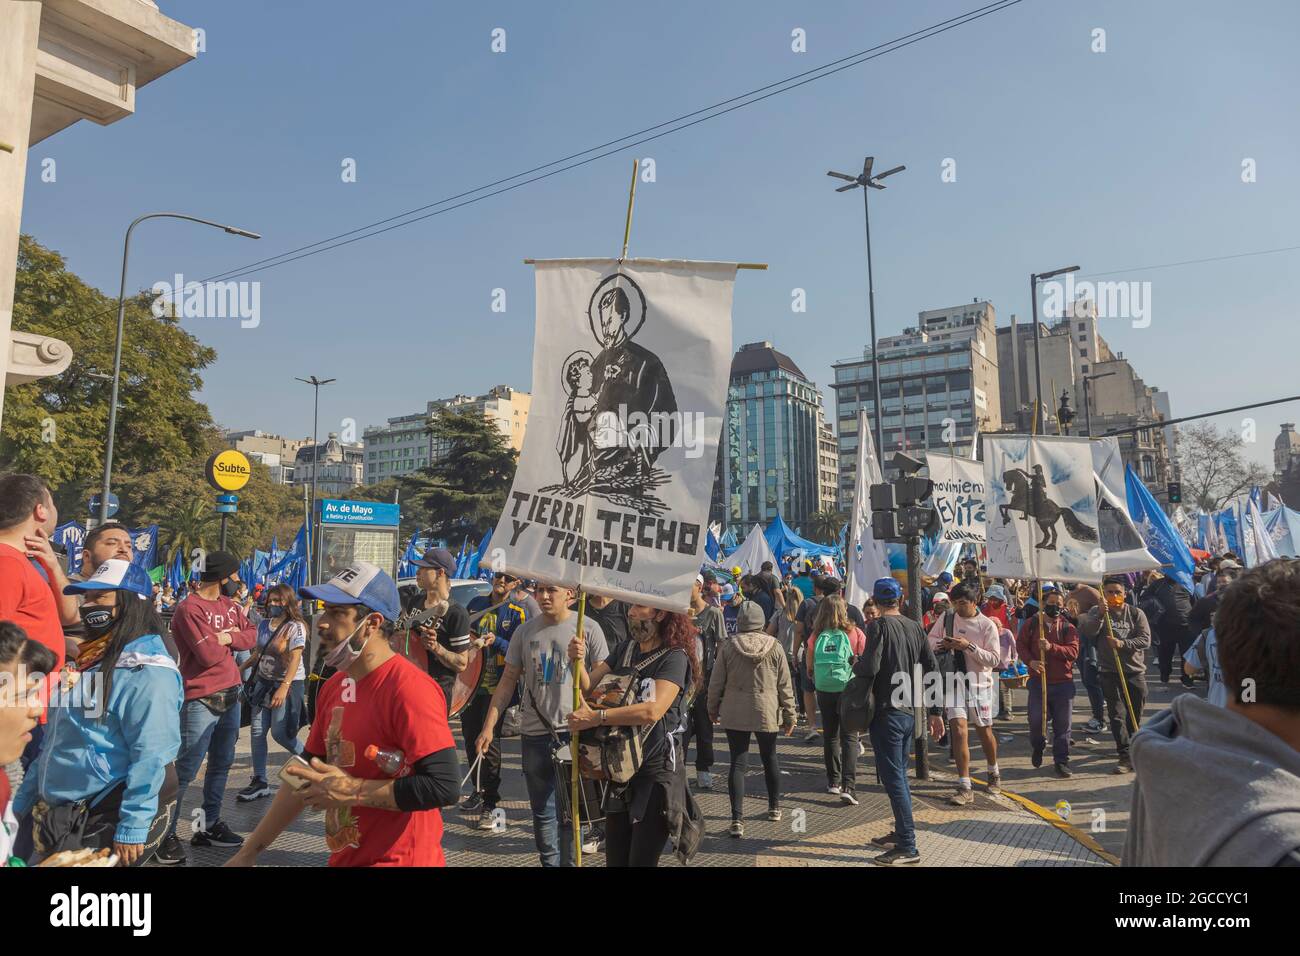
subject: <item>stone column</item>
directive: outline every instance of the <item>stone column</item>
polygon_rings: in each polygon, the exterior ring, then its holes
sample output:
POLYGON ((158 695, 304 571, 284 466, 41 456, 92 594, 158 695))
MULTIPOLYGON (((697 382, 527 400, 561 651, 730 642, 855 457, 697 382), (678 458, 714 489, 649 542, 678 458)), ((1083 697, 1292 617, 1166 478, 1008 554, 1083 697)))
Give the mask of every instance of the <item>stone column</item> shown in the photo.
MULTIPOLYGON (((43 4, 37 0, 11 0, 0 4, 0 91, 0 143, 13 150, 0 149, 0 383, 7 377, 12 349, 11 336, 16 268, 33 100, 37 44, 43 4)), ((3 419, 4 390, 0 387, 0 424, 3 419)))

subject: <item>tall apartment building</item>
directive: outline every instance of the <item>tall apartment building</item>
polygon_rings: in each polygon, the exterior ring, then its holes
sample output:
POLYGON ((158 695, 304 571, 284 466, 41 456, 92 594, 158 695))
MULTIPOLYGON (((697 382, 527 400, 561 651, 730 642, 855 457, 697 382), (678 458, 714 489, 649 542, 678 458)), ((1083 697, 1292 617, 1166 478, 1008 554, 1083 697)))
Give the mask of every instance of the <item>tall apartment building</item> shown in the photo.
MULTIPOLYGON (((1146 385, 1123 354, 1114 352, 1099 331, 1096 305, 1085 297, 1067 306, 1064 314, 1051 324, 1040 323, 1038 345, 1043 394, 1045 431, 1055 433, 1058 426, 1057 414, 1063 392, 1069 397, 1076 416, 1070 431, 1083 435, 1089 427, 1096 438, 1113 429, 1152 425, 1133 434, 1118 436, 1123 460, 1132 465, 1157 497, 1166 495, 1166 484, 1177 475, 1172 427, 1158 425, 1172 416, 1168 393, 1146 385)), ((1035 324, 1016 322, 1014 315, 1009 326, 997 329, 1001 398, 1006 420, 1003 430, 1024 433, 1031 429, 1035 391, 1035 324)))
POLYGON ((388 418, 386 426, 369 426, 363 431, 364 471, 364 484, 375 484, 389 478, 398 477, 428 466, 432 459, 432 440, 428 430, 428 416, 423 412, 388 418))
POLYGON ((837 439, 831 426, 824 418, 824 408, 819 406, 818 437, 818 486, 819 510, 838 509, 838 488, 839 456, 837 439))
POLYGON ((803 525, 823 504, 818 455, 824 413, 820 391, 788 356, 776 350, 769 341, 743 344, 733 357, 730 371, 727 406, 709 518, 742 536, 756 523, 764 525, 779 513, 793 529, 803 525))
MULTIPOLYGON (((967 454, 974 432, 999 430, 1003 416, 1000 386, 995 309, 991 303, 977 299, 969 304, 919 312, 917 326, 906 328, 901 335, 878 338, 884 456, 900 450, 908 453, 952 447, 958 454, 967 454)), ((861 356, 833 363, 837 410, 839 505, 844 511, 852 508, 858 450, 857 409, 865 407, 874 427, 875 409, 871 351, 868 346, 861 356)))
MULTIPOLYGON (((461 395, 429 402, 427 406, 427 415, 431 417, 444 408, 460 410, 472 406, 489 421, 495 424, 510 446, 517 451, 522 449, 531 403, 531 394, 522 392, 505 385, 499 385, 492 388, 484 395, 474 397, 461 395)), ((446 455, 448 450, 443 443, 435 441, 431 447, 430 461, 435 461, 446 455)))

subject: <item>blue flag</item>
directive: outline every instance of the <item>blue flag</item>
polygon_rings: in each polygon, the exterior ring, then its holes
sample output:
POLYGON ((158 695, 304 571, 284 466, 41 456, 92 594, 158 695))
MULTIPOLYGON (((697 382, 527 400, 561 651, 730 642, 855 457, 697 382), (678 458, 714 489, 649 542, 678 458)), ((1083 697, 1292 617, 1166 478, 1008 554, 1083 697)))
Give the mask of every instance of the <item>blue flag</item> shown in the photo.
POLYGON ((1126 467, 1126 486, 1128 510, 1135 526, 1152 556, 1162 563, 1162 572, 1176 581, 1190 592, 1194 590, 1193 572, 1194 562, 1187 545, 1170 520, 1130 465, 1126 467))
POLYGON ((159 564, 157 555, 159 526, 155 524, 144 528, 131 529, 130 534, 132 542, 133 555, 131 563, 141 568, 147 572, 159 564))
POLYGON ((705 552, 708 558, 713 561, 718 561, 721 553, 721 547, 712 530, 708 530, 706 540, 705 552))
POLYGON ((66 571, 73 574, 80 566, 83 543, 87 532, 84 526, 74 520, 61 525, 57 526, 50 539, 52 543, 63 547, 67 555, 66 571))
POLYGON ((482 566, 493 532, 493 528, 489 530, 480 541, 478 546, 469 563, 467 577, 472 578, 479 577, 482 572, 491 570, 482 566))
POLYGON ((167 582, 174 593, 179 593, 184 586, 187 575, 187 571, 183 549, 177 548, 167 576, 167 582))

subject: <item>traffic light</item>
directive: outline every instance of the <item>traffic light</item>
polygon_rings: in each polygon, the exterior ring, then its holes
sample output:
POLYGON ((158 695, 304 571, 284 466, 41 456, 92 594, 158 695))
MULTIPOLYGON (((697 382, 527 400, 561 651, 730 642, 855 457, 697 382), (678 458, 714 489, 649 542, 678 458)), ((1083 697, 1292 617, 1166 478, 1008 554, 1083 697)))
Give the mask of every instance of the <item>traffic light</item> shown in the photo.
POLYGON ((1181 487, 1181 482, 1169 482, 1167 486, 1167 499, 1170 504, 1178 504, 1182 502, 1181 487))

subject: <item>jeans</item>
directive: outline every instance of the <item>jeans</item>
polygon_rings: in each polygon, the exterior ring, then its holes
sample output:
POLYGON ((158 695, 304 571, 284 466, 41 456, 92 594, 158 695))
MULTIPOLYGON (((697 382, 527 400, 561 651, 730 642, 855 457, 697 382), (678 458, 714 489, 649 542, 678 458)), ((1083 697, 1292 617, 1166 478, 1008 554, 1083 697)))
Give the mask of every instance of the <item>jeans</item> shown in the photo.
POLYGON ((685 732, 683 738, 683 754, 688 750, 692 737, 696 738, 696 750, 695 767, 698 772, 709 772, 715 760, 713 740, 714 736, 714 727, 707 710, 707 692, 702 690, 696 697, 687 716, 685 732))
MULTIPOLYGON (((1136 732, 1136 726, 1131 729, 1127 702, 1117 672, 1101 672, 1101 679, 1106 701, 1109 722, 1117 747, 1119 758, 1123 761, 1129 760, 1129 747, 1132 734, 1136 732)), ((1134 712, 1139 726, 1147 696, 1147 689, 1144 674, 1126 674, 1126 681, 1134 712)))
POLYGON ((1081 679, 1088 696, 1091 714, 1092 718, 1101 723, 1103 719, 1104 696, 1102 688, 1099 669, 1095 659, 1085 659, 1081 661, 1080 670, 1081 679))
MULTIPOLYGON (((1047 702, 1051 728, 1053 757, 1054 763, 1064 765, 1069 763, 1070 737, 1073 699, 1075 695, 1075 684, 1071 681, 1049 683, 1047 689, 1047 702)), ((1043 735, 1042 686, 1041 678, 1033 678, 1028 685, 1028 716, 1031 745, 1036 753, 1045 748, 1046 742, 1043 735)))
POLYGON ((730 754, 730 765, 728 784, 732 821, 742 819, 745 790, 744 778, 747 765, 751 736, 756 737, 763 766, 770 810, 780 806, 780 773, 776 750, 777 732, 732 730, 728 729, 726 733, 730 754))
POLYGON ((220 820, 221 804, 230 768, 233 763, 240 726, 241 703, 237 697, 232 706, 222 715, 213 714, 199 699, 185 701, 181 714, 181 743, 176 762, 178 785, 175 813, 167 836, 174 835, 188 786, 197 775, 205 757, 209 759, 203 790, 202 817, 194 823, 193 830, 209 830, 220 820))
MULTIPOLYGON (((478 788, 487 809, 494 809, 500 801, 501 763, 500 737, 504 713, 498 717, 491 744, 484 755, 477 774, 478 788)), ((468 766, 472 766, 478 757, 475 747, 476 740, 483 729, 492 696, 491 694, 479 692, 466 706, 461 713, 461 720, 468 766)))
POLYGON ((606 818, 606 864, 608 868, 637 867, 657 867, 659 859, 667 844, 668 836, 668 826, 665 811, 665 789, 661 786, 654 786, 648 799, 645 817, 633 824, 628 810, 610 811, 606 818))
POLYGON ((841 786, 845 793, 853 794, 856 782, 856 764, 858 756, 858 734, 845 732, 841 728, 839 705, 841 694, 817 691, 816 695, 817 705, 822 714, 824 760, 829 786, 841 786))
POLYGON ((250 738, 254 779, 267 782, 267 733, 289 753, 300 755, 304 749, 297 736, 306 680, 295 680, 291 684, 284 704, 277 708, 253 707, 250 718, 250 738))
POLYGON ((911 712, 887 709, 876 713, 869 727, 869 733, 875 754, 876 764, 881 783, 889 797, 894 816, 894 833, 899 851, 911 853, 916 851, 915 832, 910 793, 907 777, 909 751, 915 726, 915 718, 911 712))
MULTIPOLYGON (((574 840, 571 821, 562 824, 558 817, 556 802, 557 776, 552 756, 553 740, 549 735, 523 735, 521 739, 522 767, 533 818, 534 837, 543 867, 574 866, 574 840)), ((567 747, 568 733, 558 735, 567 747)))

